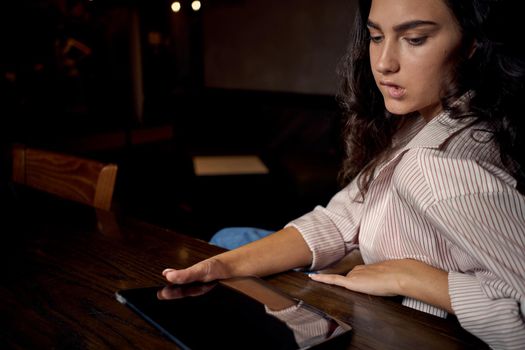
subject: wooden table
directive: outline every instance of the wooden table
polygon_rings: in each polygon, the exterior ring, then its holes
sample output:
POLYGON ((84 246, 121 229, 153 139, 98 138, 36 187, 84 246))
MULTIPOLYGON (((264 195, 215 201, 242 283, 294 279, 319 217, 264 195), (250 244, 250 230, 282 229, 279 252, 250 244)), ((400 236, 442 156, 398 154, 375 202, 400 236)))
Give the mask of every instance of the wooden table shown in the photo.
MULTIPOLYGON (((88 207, 52 199, 16 202, 5 213, 8 217, 0 222, 2 239, 1 260, 3 269, 0 291, 0 349, 86 349, 123 348, 144 349, 174 349, 176 345, 126 307, 116 301, 114 294, 119 289, 165 284, 160 272, 166 267, 183 268, 222 250, 203 241, 126 217, 115 217, 88 207)), ((266 278, 269 283, 286 292, 334 315, 352 326, 353 332, 348 348, 355 349, 445 349, 486 348, 485 344, 462 329, 454 318, 445 320, 404 307, 393 299, 370 296, 315 282, 299 272, 288 272, 266 278)))

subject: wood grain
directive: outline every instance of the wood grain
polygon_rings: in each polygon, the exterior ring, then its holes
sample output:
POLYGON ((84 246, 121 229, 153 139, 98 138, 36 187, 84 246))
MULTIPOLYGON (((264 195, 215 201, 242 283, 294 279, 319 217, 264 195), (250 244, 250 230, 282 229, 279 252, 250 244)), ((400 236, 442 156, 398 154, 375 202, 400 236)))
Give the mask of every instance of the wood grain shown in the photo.
MULTIPOLYGON (((53 200, 53 205, 44 205, 42 201, 34 201, 13 206, 17 210, 10 215, 11 220, 3 223, 3 236, 13 238, 5 241, 1 249, 2 263, 6 270, 0 289, 0 348, 25 349, 32 348, 103 349, 107 348, 130 349, 172 349, 177 347, 158 331, 127 308, 116 301, 114 294, 117 290, 136 287, 165 285, 160 272, 167 267, 183 268, 223 250, 203 241, 126 217, 116 216, 113 230, 101 230, 96 209, 78 204, 53 200)), ((485 349, 486 345, 462 329, 456 320, 439 318, 404 307, 395 299, 370 296, 314 282, 301 272, 287 272, 265 278, 268 283, 329 313, 351 325, 353 329, 348 348, 357 349, 485 349)))
POLYGON ((110 210, 117 172, 117 166, 113 164, 104 164, 94 160, 40 149, 28 148, 22 145, 16 145, 13 149, 13 167, 12 180, 17 183, 32 187, 58 196, 67 199, 90 205, 105 210, 110 210))

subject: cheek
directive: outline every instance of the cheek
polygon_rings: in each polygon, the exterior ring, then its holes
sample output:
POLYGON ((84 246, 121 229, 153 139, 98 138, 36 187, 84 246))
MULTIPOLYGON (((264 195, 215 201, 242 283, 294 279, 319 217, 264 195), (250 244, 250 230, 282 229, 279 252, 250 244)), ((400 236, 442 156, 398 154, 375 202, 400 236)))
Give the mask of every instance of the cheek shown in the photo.
POLYGON ((442 57, 416 57, 406 62, 410 72, 409 77, 410 81, 414 84, 425 86, 432 88, 436 86, 440 86, 447 82, 452 74, 452 64, 446 62, 447 60, 442 57))

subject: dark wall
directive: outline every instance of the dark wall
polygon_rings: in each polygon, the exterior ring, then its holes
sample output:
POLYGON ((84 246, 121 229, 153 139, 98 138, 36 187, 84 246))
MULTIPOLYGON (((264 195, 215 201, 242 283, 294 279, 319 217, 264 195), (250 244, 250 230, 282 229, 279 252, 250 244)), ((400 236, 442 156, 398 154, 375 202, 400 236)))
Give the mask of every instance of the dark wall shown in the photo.
POLYGON ((25 142, 39 140, 46 141, 61 137, 64 133, 81 133, 126 127, 132 117, 132 83, 132 76, 130 66, 130 9, 124 5, 101 6, 97 2, 71 1, 22 0, 8 3, 0 15, 0 37, 2 45, 0 57, 0 111, 2 118, 0 127, 10 140, 25 142))
POLYGON ((23 141, 52 133, 59 137, 62 132, 78 133, 123 128, 158 120, 167 121, 178 112, 172 102, 173 95, 198 92, 203 88, 214 88, 333 95, 337 89, 336 66, 345 50, 353 15, 354 1, 344 0, 315 1, 311 0, 204 0, 201 11, 194 13, 186 5, 181 13, 171 13, 169 1, 123 0, 93 1, 83 0, 22 0, 9 4, 1 14, 2 51, 0 57, 0 101, 3 117, 3 131, 10 130, 9 135, 20 135, 23 141))
POLYGON ((208 87, 279 91, 316 94, 332 94, 336 91, 337 83, 335 68, 346 48, 355 10, 355 1, 343 0, 248 0, 224 2, 216 1, 210 2, 203 12, 204 81, 208 87))

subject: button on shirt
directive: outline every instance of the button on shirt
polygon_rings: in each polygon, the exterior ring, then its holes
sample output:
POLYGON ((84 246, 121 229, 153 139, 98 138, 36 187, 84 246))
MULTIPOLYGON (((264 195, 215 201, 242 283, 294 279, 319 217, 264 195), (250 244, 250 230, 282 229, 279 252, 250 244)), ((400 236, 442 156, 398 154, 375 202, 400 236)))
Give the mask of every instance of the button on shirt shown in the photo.
MULTIPOLYGON (((394 151, 390 159, 377 168, 367 193, 362 201, 353 200, 360 194, 355 180, 333 197, 326 207, 318 206, 311 212, 289 223, 300 231, 313 254, 312 270, 324 268, 339 260, 358 246, 366 264, 388 260, 412 258, 449 272, 449 292, 454 312, 463 327, 495 348, 525 348, 525 197, 516 190, 516 181, 501 164, 498 146, 491 139, 483 125, 471 124, 471 120, 453 120, 446 111, 426 123, 421 117, 414 117, 393 139, 394 151)), ((411 298, 404 298, 403 305, 442 317, 448 315, 445 311, 411 298)))

